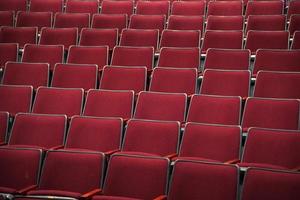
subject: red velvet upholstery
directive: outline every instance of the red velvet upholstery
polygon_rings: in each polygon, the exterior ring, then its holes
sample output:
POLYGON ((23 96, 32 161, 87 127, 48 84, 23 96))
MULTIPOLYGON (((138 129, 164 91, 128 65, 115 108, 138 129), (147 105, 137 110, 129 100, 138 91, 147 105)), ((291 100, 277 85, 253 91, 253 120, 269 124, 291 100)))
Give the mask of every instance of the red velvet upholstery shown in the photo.
POLYGON ((300 49, 300 31, 295 31, 294 33, 293 40, 292 44, 291 49, 300 49))
POLYGON ((38 30, 41 30, 42 27, 52 27, 52 20, 53 22, 52 13, 50 12, 31 12, 21 11, 17 13, 16 23, 16 27, 38 27, 38 30))
POLYGON ((257 1, 249 1, 247 5, 245 13, 245 17, 248 18, 249 15, 279 15, 283 14, 284 2, 282 1, 261 1, 263 2, 257 1))
POLYGON ((10 113, 6 112, 1 111, 0 114, 0 143, 4 143, 6 140, 7 135, 8 131, 9 119, 9 114, 10 113))
POLYGON ((173 94, 171 93, 148 92, 147 92, 141 92, 138 97, 135 111, 134 118, 138 119, 161 120, 172 121, 176 121, 183 122, 185 118, 186 109, 187 105, 187 95, 182 93, 173 94))
POLYGON ((210 123, 214 124, 235 125, 240 125, 241 107, 241 97, 234 97, 203 95, 193 95, 191 99, 189 111, 188 110, 187 122, 191 122, 210 123))
POLYGON ((127 128, 126 127, 125 137, 122 149, 122 151, 127 152, 140 152, 147 153, 159 156, 165 156, 177 153, 178 146, 179 142, 180 124, 177 122, 155 121, 143 120, 137 120, 133 119, 133 120, 128 121, 127 128))
POLYGON ((182 142, 180 149, 179 155, 179 159, 183 159, 186 157, 194 157, 199 160, 206 159, 210 159, 215 160, 219 162, 224 162, 236 159, 239 159, 240 152, 241 146, 241 127, 237 126, 213 125, 194 123, 187 123, 183 137, 182 142))
POLYGON ((287 12, 287 19, 290 20, 291 15, 296 14, 300 14, 300 2, 296 0, 291 1, 289 2, 289 6, 287 12))
POLYGON ((207 16, 211 15, 228 16, 243 15, 243 2, 241 1, 227 1, 229 2, 221 1, 211 1, 208 3, 207 10, 207 16))
MULTIPOLYGON (((168 29, 173 30, 198 30, 202 32, 203 32, 204 18, 203 16, 186 16, 176 15, 172 15, 169 17, 168 24, 168 29)), ((184 2, 182 1, 177 1, 180 2, 184 2)))
POLYGON ((14 11, 0 11, 0 26, 13 26, 14 22, 14 11))
POLYGON ((244 18, 242 15, 230 16, 223 16, 213 15, 209 15, 207 19, 207 23, 206 30, 243 30, 244 24, 244 18))
POLYGON ((79 33, 80 32, 82 28, 89 28, 90 26, 90 15, 87 13, 57 13, 55 14, 54 23, 54 27, 57 28, 71 28, 75 27, 78 28, 79 33))
POLYGON ((171 15, 175 15, 190 16, 202 16, 205 14, 206 2, 202 1, 196 1, 198 2, 192 1, 175 1, 172 3, 171 14, 171 15))
POLYGON ((253 75, 257 75, 257 74, 259 70, 280 71, 300 71, 300 60, 298 59, 300 56, 300 50, 295 50, 291 51, 287 50, 275 50, 259 49, 256 53, 256 58, 254 64, 253 75))
POLYGON ((278 129, 282 129, 299 130, 299 100, 278 99, 274 99, 260 98, 251 97, 247 99, 245 106, 242 124, 243 129, 247 129, 251 127, 271 128, 278 129))
POLYGON ((138 1, 136 7, 136 14, 149 15, 165 15, 166 17, 167 18, 169 14, 170 7, 170 3, 167 1, 138 1))
POLYGON ((58 12, 62 12, 63 10, 63 0, 30 0, 30 12, 51 12, 55 13, 58 12))
POLYGON ((248 18, 247 22, 246 31, 247 32, 250 30, 270 31, 284 31, 286 28, 286 16, 284 15, 249 15, 248 18))
POLYGON ((5 66, 5 68, 2 80, 2 84, 13 85, 29 85, 33 86, 33 89, 37 89, 40 86, 48 86, 49 80, 49 65, 46 63, 29 63, 7 62, 5 66))
POLYGON ((39 87, 37 90, 35 99, 32 111, 33 113, 48 114, 64 114, 70 117, 74 115, 80 115, 83 105, 83 96, 84 92, 83 89, 69 88, 55 88, 39 87))
POLYGON ((142 91, 146 90, 147 71, 146 67, 134 67, 114 66, 106 66, 103 70, 99 88, 101 89, 112 90, 133 90, 136 94, 142 91))
POLYGON ((248 97, 250 92, 250 84, 251 72, 248 70, 225 70, 205 69, 201 85, 200 94, 215 95, 233 96, 248 97))
POLYGON ((67 1, 66 4, 66 12, 69 13, 88 13, 92 16, 94 14, 98 13, 98 1, 87 1, 73 0, 71 1, 67 1))
POLYGON ((91 28, 95 28, 112 29, 117 28, 119 33, 121 33, 124 28, 127 28, 128 18, 126 14, 97 14, 93 15, 93 16, 91 28))
POLYGON ((33 94, 33 90, 32 86, 22 86, 4 85, 0 85, 0 100, 1 98, 0 105, 0 111, 5 111, 9 112, 12 116, 19 112, 30 112, 31 108, 32 98, 33 94))
POLYGON ((164 30, 166 21, 166 17, 163 15, 140 15, 134 14, 136 15, 132 15, 130 19, 129 28, 136 29, 157 29, 161 32, 160 33, 164 30))
POLYGON ((112 56, 111 65, 120 66, 132 66, 145 67, 148 69, 146 70, 151 70, 153 68, 154 62, 154 49, 151 47, 127 47, 119 46, 114 48, 112 56))
POLYGON ((290 23, 288 29, 290 33, 290 37, 292 37, 294 35, 295 31, 300 31, 300 12, 299 10, 299 14, 292 15, 290 19, 290 23))
POLYGON ((6 62, 9 61, 16 62, 18 57, 18 44, 16 43, 1 43, 0 46, 0 68, 2 68, 4 67, 6 62))
POLYGON ((67 121, 66 116, 62 115, 44 115, 24 113, 20 113, 16 115, 11 134, 9 141, 9 146, 16 146, 21 145, 30 147, 30 146, 42 148, 47 149, 61 145, 63 145, 65 136, 66 126, 67 121))
POLYGON ((1 33, 0 42, 3 43, 18 43, 20 48, 23 48, 25 44, 36 44, 37 42, 37 27, 2 27, 1 29, 1 33))
POLYGON ((46 45, 64 45, 64 48, 67 49, 72 45, 76 45, 77 44, 78 36, 78 29, 76 28, 50 28, 44 27, 43 29, 42 27, 41 34, 39 44, 46 45))
POLYGON ((80 64, 97 64, 98 68, 98 70, 102 70, 104 66, 108 64, 108 59, 109 51, 108 46, 70 46, 68 54, 67 63, 80 64))
POLYGON ((53 87, 72 88, 82 88, 86 91, 90 89, 95 89, 97 84, 97 77, 98 69, 96 65, 92 64, 56 64, 53 73, 51 86, 53 87))
POLYGON ((4 1, 6 0, 2 1, 4 0, 0 1, 0 10, 5 11, 13 11, 17 12, 18 11, 26 11, 27 7, 27 1, 25 0, 14 0, 4 1))
POLYGON ((180 161, 175 162, 172 179, 170 183, 170 187, 169 192, 168 199, 172 200, 187 199, 208 199, 212 200, 231 199, 237 199, 238 189, 238 169, 233 165, 227 165, 212 163, 208 163, 196 162, 180 160, 180 161))
POLYGON ((269 199, 276 200, 287 199, 292 200, 296 200, 300 198, 299 189, 300 191, 300 174, 295 172, 279 171, 267 170, 251 168, 247 170, 244 182, 244 185, 241 196, 242 196, 241 200, 253 200, 251 199, 262 200, 269 199))
POLYGON ((132 91, 123 91, 101 90, 89 90, 86 99, 86 101, 84 110, 83 115, 87 116, 110 117, 119 117, 127 119, 132 117, 133 111, 134 96, 134 92, 132 91))
POLYGON ((160 67, 183 68, 194 68, 199 69, 200 63, 200 49, 198 48, 181 48, 167 47, 163 47, 165 48, 161 48, 160 55, 159 57, 157 66, 160 67))
POLYGON ((41 164, 42 154, 40 150, 28 149, 0 148, 0 156, 1 164, 0 177, 1 175, 0 184, 0 192, 7 193, 13 193, 17 191, 33 185, 37 184, 40 166, 41 164))
POLYGON ((238 49, 242 49, 243 41, 243 31, 212 31, 208 30, 205 32, 204 39, 202 46, 202 53, 206 53, 209 48, 238 49))
POLYGON ((197 69, 173 68, 168 68, 158 67, 153 70, 152 77, 150 84, 149 91, 159 92, 178 93, 186 93, 187 95, 191 95, 196 93, 197 75, 197 69))
POLYGON ((101 14, 127 14, 128 18, 129 17, 133 14, 134 10, 134 2, 132 1, 119 1, 103 0, 101 10, 101 14))
POLYGON ((38 45, 27 44, 24 48, 24 52, 22 58, 22 62, 41 63, 48 63, 51 71, 52 70, 53 70, 55 64, 58 63, 62 63, 64 58, 64 46, 62 45, 38 45))
POLYGON ((160 42, 160 48, 165 47, 200 47, 200 44, 201 32, 196 30, 164 30, 162 33, 161 39, 160 42))
POLYGON ((76 149, 91 150, 103 152, 106 152, 118 149, 120 149, 121 137, 123 125, 122 120, 117 118, 106 118, 88 117, 74 116, 71 120, 67 139, 65 147, 71 149, 69 148, 76 149))
POLYGON ((300 138, 299 131, 277 130, 267 129, 251 128, 248 133, 248 136, 246 142, 241 164, 240 165, 244 167, 251 166, 256 166, 257 163, 259 167, 268 167, 268 165, 272 165, 275 169, 277 165, 278 169, 282 168, 289 169, 294 169, 300 166, 300 159, 297 152, 299 151, 300 147, 300 138))
POLYGON ((81 32, 81 34, 79 44, 82 46, 108 46, 109 48, 109 50, 111 50, 117 45, 118 37, 118 29, 103 29, 87 28, 83 28, 81 32))

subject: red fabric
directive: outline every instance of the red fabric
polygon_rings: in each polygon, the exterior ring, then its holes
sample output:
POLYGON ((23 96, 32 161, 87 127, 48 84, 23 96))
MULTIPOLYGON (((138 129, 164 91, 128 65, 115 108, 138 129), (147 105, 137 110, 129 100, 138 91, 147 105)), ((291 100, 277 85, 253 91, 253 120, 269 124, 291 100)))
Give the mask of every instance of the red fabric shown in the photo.
POLYGON ((247 5, 245 13, 245 17, 248 18, 249 15, 279 15, 283 14, 284 1, 261 1, 263 2, 257 1, 249 1, 247 5))
POLYGON ((92 16, 94 14, 98 13, 98 9, 99 5, 98 6, 98 1, 67 1, 66 4, 66 12, 69 13, 88 13, 92 16))
POLYGON ((290 37, 292 37, 294 35, 295 31, 299 31, 300 30, 299 26, 300 28, 300 11, 299 13, 291 16, 290 21, 289 27, 288 29, 290 33, 290 37))
POLYGON ((14 43, 9 44, 7 43, 1 43, 0 46, 0 68, 3 68, 5 64, 7 61, 11 61, 15 62, 17 61, 18 49, 18 44, 14 43))
POLYGON ((167 1, 151 1, 153 2, 145 1, 138 1, 136 7, 136 14, 149 15, 164 15, 167 17, 168 17, 170 8, 170 3, 167 1))
POLYGON ((16 12, 19 11, 26 11, 27 5, 27 1, 25 0, 11 0, 9 1, 0 1, 0 6, 1 10, 12 10, 16 12))
POLYGON ((46 196, 50 195, 48 196, 54 196, 69 197, 78 198, 82 195, 80 193, 74 192, 65 191, 57 190, 33 190, 28 192, 28 195, 46 196))
POLYGON ((165 26, 165 22, 166 20, 164 15, 137 15, 137 14, 131 16, 130 21, 129 28, 138 29, 157 29, 161 32, 160 33, 164 30, 165 26))
POLYGON ((172 3, 171 14, 174 15, 193 16, 201 16, 205 15, 206 2, 202 1, 176 1, 172 3))
MULTIPOLYGON (((204 17, 202 16, 186 16, 176 15, 172 15, 169 17, 168 24, 168 29, 173 30, 198 30, 202 32, 203 32, 204 17)), ((177 1, 180 2, 184 2, 182 1, 177 1)), ((202 2, 201 0, 200 2, 202 2)))
POLYGON ((37 42, 37 27, 2 27, 1 30, 1 38, 0 42, 5 43, 18 43, 20 48, 23 48, 25 44, 36 44, 37 42))
MULTIPOLYGON (((82 28, 88 28, 90 25, 90 15, 87 13, 58 13, 55 15, 54 22, 54 27, 57 28, 68 28, 77 27, 79 32, 80 32, 82 28)), ((68 6, 68 3, 67 4, 68 6)))
POLYGON ((142 199, 132 198, 125 197, 115 196, 108 196, 105 195, 101 196, 95 196, 91 199, 94 200, 140 200, 142 199))
POLYGON ((162 34, 160 44, 160 48, 165 47, 200 47, 200 44, 201 32, 197 30, 169 30, 167 29, 162 32, 162 34))
POLYGON ((243 13, 243 2, 241 1, 231 1, 227 2, 223 1, 211 1, 208 3, 207 12, 207 16, 212 15, 227 16, 242 15, 243 13))
POLYGON ((50 12, 30 12, 22 11, 17 13, 16 27, 38 27, 39 32, 40 31, 42 27, 51 27, 52 25, 52 13, 50 12))
POLYGON ((298 1, 290 1, 289 4, 287 12, 287 19, 289 20, 291 16, 291 15, 295 14, 299 14, 300 6, 300 2, 298 1))
POLYGON ((128 18, 126 14, 96 14, 94 15, 93 16, 92 23, 91 27, 94 28, 110 29, 111 28, 118 28, 119 35, 123 29, 127 27, 128 19, 128 18))
POLYGON ((207 23, 206 30, 243 30, 244 23, 244 19, 242 15, 231 16, 227 16, 209 15, 207 19, 207 23))
POLYGON ((45 0, 41 1, 39 0, 31 0, 30 3, 30 11, 33 12, 51 12, 55 13, 58 12, 62 12, 63 10, 63 1, 61 0, 45 0))
POLYGON ((0 22, 1 26, 13 26, 14 18, 14 12, 12 11, 0 11, 0 22))
POLYGON ((7 135, 8 129, 8 127, 9 113, 5 112, 2 112, 1 110, 0 115, 0 143, 6 142, 5 141, 7 135))
POLYGON ((286 16, 284 15, 250 15, 248 18, 246 29, 246 33, 247 32, 250 30, 273 31, 283 31, 285 30, 286 22, 286 16))
POLYGON ((133 14, 134 8, 133 1, 106 1, 106 0, 102 2, 101 10, 101 14, 127 14, 128 18, 129 17, 133 14))
POLYGON ((300 31, 295 31, 297 32, 294 32, 293 40, 291 49, 300 49, 300 31))

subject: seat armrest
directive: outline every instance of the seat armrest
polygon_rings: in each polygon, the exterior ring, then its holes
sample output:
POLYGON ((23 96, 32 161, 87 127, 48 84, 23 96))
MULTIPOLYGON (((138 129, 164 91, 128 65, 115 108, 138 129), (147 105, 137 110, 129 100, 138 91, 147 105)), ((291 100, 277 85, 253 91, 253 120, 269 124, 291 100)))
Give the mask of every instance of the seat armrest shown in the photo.
POLYGON ((95 195, 99 194, 103 191, 99 188, 95 189, 86 193, 81 196, 81 199, 88 199, 95 195))
POLYGON ((37 188, 37 185, 32 185, 30 186, 29 186, 25 188, 21 189, 16 192, 19 194, 25 194, 31 190, 33 190, 37 188))

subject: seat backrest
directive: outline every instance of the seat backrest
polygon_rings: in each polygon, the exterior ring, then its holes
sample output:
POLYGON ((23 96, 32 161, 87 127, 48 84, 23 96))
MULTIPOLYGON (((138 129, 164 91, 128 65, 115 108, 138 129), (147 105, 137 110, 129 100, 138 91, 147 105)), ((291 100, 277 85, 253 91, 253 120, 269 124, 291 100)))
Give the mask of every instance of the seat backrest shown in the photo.
POLYGON ((4 67, 6 62, 8 61, 17 62, 18 56, 19 47, 17 43, 1 43, 0 46, 0 68, 2 68, 4 67))
POLYGON ((245 13, 245 17, 248 18, 249 15, 279 15, 283 14, 284 4, 284 2, 282 1, 249 1, 247 5, 245 13))
POLYGON ((62 0, 30 0, 30 12, 53 12, 51 13, 61 12, 63 11, 63 7, 64 1, 62 0))
POLYGON ((169 169, 169 160, 165 158, 155 157, 128 156, 122 154, 116 154, 111 157, 108 168, 106 179, 104 185, 104 195, 113 196, 119 196, 135 198, 144 199, 153 199, 158 196, 166 193, 166 186, 168 177, 169 169))
POLYGON ((16 115, 14 123, 12 129, 11 135, 9 139, 9 145, 23 145, 42 148, 44 149, 48 149, 52 147, 56 147, 60 145, 63 145, 65 137, 66 131, 67 117, 64 115, 46 115, 26 113, 20 113, 16 115))
POLYGON ((0 26, 13 26, 14 24, 14 18, 15 16, 14 11, 0 11, 0 26))
POLYGON ((0 111, 5 111, 9 112, 13 117, 15 115, 19 112, 30 112, 31 110, 31 106, 33 94, 33 90, 32 86, 25 86, 17 85, 19 86, 11 85, 0 85, 0 100, 1 98, 0 105, 0 111))
POLYGON ((74 115, 80 115, 82 110, 83 104, 84 93, 83 89, 77 88, 55 88, 39 87, 37 90, 35 100, 33 106, 32 112, 34 113, 47 114, 64 114, 70 117, 74 115))
POLYGON ((230 16, 223 16, 213 15, 209 15, 207 19, 207 23, 206 30, 244 30, 244 18, 242 15, 230 16))
POLYGON ((25 44, 36 44, 37 42, 37 34, 38 28, 36 27, 2 27, 1 29, 1 33, 0 42, 3 43, 18 43, 20 48, 23 48, 25 44))
POLYGON ((64 46, 62 45, 36 45, 28 44, 24 46, 24 50, 21 61, 23 62, 36 63, 47 63, 49 64, 49 68, 52 72, 56 63, 63 63, 64 57, 64 46))
POLYGON ((290 37, 293 37, 295 32, 300 30, 300 13, 298 14, 291 15, 290 20, 289 26, 288 29, 290 33, 290 37))
POLYGON ((207 16, 214 15, 224 16, 228 16, 243 15, 243 2, 241 1, 210 1, 208 2, 207 11, 207 16))
POLYGON ((246 101, 242 122, 242 126, 245 131, 250 127, 271 128, 278 129, 299 130, 299 101, 294 99, 295 100, 289 99, 271 99, 263 98, 249 97, 246 101))
POLYGON ((102 3, 101 10, 101 14, 127 14, 128 18, 129 17, 133 14, 134 10, 134 2, 132 1, 127 0, 125 1, 119 1, 103 0, 102 3))
POLYGON ((1 111, 0 114, 0 143, 5 143, 7 138, 8 129, 9 125, 9 113, 7 112, 1 111))
POLYGON ((169 30, 167 29, 163 31, 162 34, 160 42, 160 48, 165 47, 200 47, 201 37, 201 32, 197 30, 169 30))
POLYGON ((0 10, 5 11, 16 11, 14 12, 21 11, 26 11, 27 9, 27 1, 25 0, 11 0, 7 1, 3 0, 1 1, 0 2, 0 10))
POLYGON ((166 21, 166 19, 164 15, 142 15, 134 14, 136 15, 132 15, 130 19, 129 28, 136 29, 157 29, 161 32, 160 33, 164 30, 166 21))
POLYGON ((38 30, 41 30, 42 27, 52 27, 52 21, 53 21, 51 12, 31 12, 21 11, 17 13, 16 22, 16 27, 38 27, 38 30))
POLYGON ((183 93, 170 93, 150 92, 140 92, 137 100, 134 118, 139 119, 160 120, 171 121, 175 121, 184 122, 185 116, 187 105, 187 95, 183 93))
POLYGON ((299 168, 300 163, 300 159, 297 153, 300 149, 300 138, 299 131, 279 130, 272 129, 250 128, 246 140, 244 152, 242 158, 242 162, 250 163, 263 164, 282 167, 289 169, 299 168))
POLYGON ((250 30, 271 31, 284 31, 286 28, 286 16, 284 15, 249 15, 248 17, 246 29, 246 33, 250 30))
POLYGON ((79 33, 80 32, 82 28, 89 28, 90 26, 90 14, 86 13, 57 13, 55 14, 54 23, 54 28, 78 28, 79 33))
POLYGON ((133 91, 123 91, 101 90, 89 90, 86 99, 83 115, 87 116, 110 117, 120 117, 126 119, 127 119, 131 118, 133 113, 134 93, 133 91))
POLYGON ((93 17, 91 25, 92 28, 96 28, 111 29, 117 28, 118 29, 118 33, 121 33, 124 28, 127 28, 128 20, 128 16, 125 14, 94 14, 93 17))
POLYGON ((165 156, 177 153, 178 146, 179 142, 180 124, 177 122, 156 121, 144 120, 139 120, 133 119, 128 121, 126 130, 125 134, 125 138, 122 147, 122 151, 128 152, 138 152, 160 156, 165 156))
POLYGON ((88 13, 92 16, 94 14, 98 13, 99 8, 98 1, 85 1, 77 0, 74 0, 70 1, 66 1, 66 12, 69 13, 88 13))
POLYGON ((191 100, 186 122, 190 122, 209 123, 213 124, 234 125, 240 125, 241 109, 241 102, 242 102, 240 97, 223 96, 201 95, 192 95, 191 100))
POLYGON ((246 171, 243 189, 241 195, 243 200, 250 200, 254 199, 259 200, 269 199, 278 200, 283 199, 296 200, 300 198, 299 192, 300 186, 299 188, 300 182, 300 173, 294 172, 283 171, 279 171, 264 169, 251 168, 246 171))
POLYGON ((296 14, 300 14, 300 2, 296 0, 293 0, 289 2, 287 13, 287 19, 290 20, 291 15, 296 14))
POLYGON ((166 1, 138 1, 136 7, 136 14, 151 15, 164 15, 167 17, 169 16, 170 6, 170 2, 166 1))
POLYGON ((207 2, 201 1, 175 1, 172 3, 171 14, 171 15, 175 15, 192 16, 201 16, 205 15, 206 3, 207 2))
POLYGON ((186 16, 176 15, 172 15, 169 17, 168 24, 168 29, 173 30, 198 30, 202 32, 203 32, 204 28, 204 17, 202 16, 186 16))
POLYGON ((33 87, 33 89, 37 89, 40 86, 48 86, 49 82, 49 64, 45 63, 29 63, 7 62, 5 66, 5 68, 2 80, 2 84, 11 85, 29 85, 33 87))
POLYGON ((123 126, 123 121, 118 118, 100 118, 94 117, 74 116, 71 120, 65 147, 67 148, 74 148, 85 149, 103 152, 106 152, 120 149, 122 132, 123 126))
POLYGON ((291 49, 300 49, 300 31, 296 31, 294 32, 293 41, 291 47, 291 49))
POLYGON ((238 189, 238 170, 236 166, 232 165, 228 165, 213 163, 207 163, 192 161, 179 160, 175 162, 168 196, 168 199, 172 200, 187 199, 209 199, 213 200, 224 199, 237 199, 238 189), (227 183, 224 185, 219 183, 227 183))
POLYGON ((113 66, 105 66, 102 73, 99 87, 100 89, 111 90, 133 90, 136 94, 140 92, 141 91, 146 91, 147 71, 146 67, 135 67, 113 66))
POLYGON ((0 181, 0 186, 3 187, 10 188, 14 190, 19 190, 23 189, 32 185, 37 185, 38 181, 39 174, 42 161, 42 154, 41 150, 35 149, 23 149, 5 148, 1 148, 0 151, 1 168, 0 173, 1 178, 0 181))

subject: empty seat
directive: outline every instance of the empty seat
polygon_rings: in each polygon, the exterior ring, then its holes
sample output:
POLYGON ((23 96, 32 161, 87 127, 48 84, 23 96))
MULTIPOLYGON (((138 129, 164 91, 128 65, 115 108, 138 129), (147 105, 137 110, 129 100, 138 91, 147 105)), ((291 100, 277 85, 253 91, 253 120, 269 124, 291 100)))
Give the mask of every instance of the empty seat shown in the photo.
POLYGON ((68 137, 66 142, 65 149, 75 151, 73 150, 90 151, 97 151, 107 153, 118 150, 120 149, 122 132, 123 126, 123 121, 119 118, 105 118, 91 117, 79 116, 75 116, 71 118, 69 131, 68 132, 68 137))
POLYGON ((93 28, 112 29, 116 28, 118 29, 118 33, 121 33, 124 28, 127 28, 128 18, 126 14, 94 14, 93 17, 91 27, 93 28))
POLYGON ((186 16, 176 15, 172 15, 169 17, 168 24, 168 29, 173 30, 198 30, 202 32, 203 32, 204 28, 204 17, 202 16, 186 16))
POLYGON ((109 48, 109 50, 111 50, 117 45, 118 41, 118 29, 103 29, 87 28, 83 28, 81 32, 80 41, 79 40, 79 45, 84 46, 108 46, 109 48))
POLYGON ((94 190, 100 188, 100 185, 103 178, 104 162, 104 158, 103 154, 94 152, 79 152, 57 151, 49 151, 46 155, 39 183, 37 188, 28 192, 28 195, 32 196, 55 196, 60 199, 68 197, 75 198, 79 199, 90 195, 86 194, 94 190))
POLYGON ((300 149, 300 138, 299 131, 279 130, 272 129, 268 129, 250 128, 248 132, 243 155, 241 163, 237 164, 241 167, 255 167, 292 170, 298 168, 300 164, 300 159, 296 152, 300 149))
POLYGON ((206 30, 243 30, 244 24, 244 17, 241 15, 231 16, 227 16, 209 15, 207 19, 207 23, 206 30))
POLYGON ((173 68, 168 68, 158 67, 153 70, 151 81, 149 87, 149 91, 158 92, 179 93, 184 93, 188 95, 191 95, 196 93, 197 77, 197 69, 173 68))
POLYGON ((0 70, 4 67, 6 62, 9 61, 16 62, 18 58, 18 55, 19 47, 17 43, 1 43, 0 46, 0 70))
POLYGON ((46 28, 42 28, 41 33, 39 44, 44 45, 64 45, 64 47, 67 51, 70 45, 76 45, 78 40, 78 29, 76 28, 50 28, 44 27, 46 28))
POLYGON ((200 65, 200 49, 198 48, 183 48, 163 47, 165 48, 161 48, 157 66, 160 67, 182 68, 192 68, 199 69, 200 65))
POLYGON ((211 199, 215 200, 220 199, 237 199, 238 189, 238 168, 233 165, 228 165, 213 163, 205 163, 193 161, 180 160, 175 162, 169 191, 168 195, 168 199, 172 200, 189 199, 211 199), (219 183, 226 183, 224 185, 219 183))
POLYGON ((294 14, 296 15, 292 15, 290 19, 289 27, 288 28, 290 35, 290 37, 293 37, 295 32, 298 31, 300 31, 300 14, 294 14))
POLYGON ((276 200, 283 199, 296 200, 300 198, 299 192, 300 174, 295 172, 281 171, 267 170, 263 169, 251 168, 246 171, 244 184, 242 192, 242 200, 247 200, 258 199, 256 200, 271 199, 276 200))
POLYGON ((21 11, 26 11, 27 9, 27 1, 25 0, 11 0, 7 1, 5 0, 1 0, 0 3, 0 10, 3 11, 16 11, 14 12, 21 11))
POLYGON ((95 89, 97 84, 97 76, 98 70, 97 65, 93 64, 56 64, 54 68, 53 73, 51 85, 52 87, 71 88, 81 88, 85 90, 86 91, 90 89, 95 89))
POLYGON ((234 126, 216 125, 208 124, 192 123, 190 122, 186 124, 181 146, 177 159, 194 160, 198 160, 214 162, 231 162, 239 159, 241 148, 241 126, 234 126))
POLYGON ((1 168, 0 173, 1 178, 0 181, 0 191, 2 194, 1 196, 5 194, 14 194, 22 191, 22 190, 38 183, 38 179, 41 166, 42 158, 42 154, 40 150, 30 149, 21 149, 5 148, 1 148, 0 151, 1 168))
POLYGON ((67 119, 65 115, 45 115, 26 113, 18 113, 15 118, 10 137, 8 144, 9 147, 28 148, 36 148, 45 150, 63 145, 66 134, 66 127, 67 119))
POLYGON ((294 32, 293 41, 291 47, 291 49, 300 49, 300 31, 296 31, 294 32))
POLYGON ((284 31, 286 28, 286 16, 284 15, 249 15, 248 17, 246 29, 246 33, 250 30, 271 31, 284 31))
POLYGON ((211 1, 208 3, 207 12, 207 16, 214 15, 224 16, 228 16, 243 15, 243 2, 241 1, 211 1))
POLYGON ((202 53, 205 54, 209 48, 213 48, 230 49, 242 49, 243 43, 243 31, 215 31, 207 30, 205 33, 203 42, 202 47, 202 53))
POLYGON ((130 0, 121 1, 103 0, 102 3, 101 10, 101 14, 125 14, 129 17, 133 14, 134 10, 134 2, 130 0))
POLYGON ((147 15, 165 15, 166 17, 166 19, 169 15, 170 6, 170 2, 166 1, 138 1, 136 7, 136 14, 147 15))
POLYGON ((207 52, 204 65, 204 69, 216 69, 235 70, 248 70, 250 65, 250 54, 251 54, 249 50, 237 49, 219 49, 211 48, 207 50, 207 52))
POLYGON ((78 28, 79 33, 80 32, 82 28, 86 28, 90 27, 90 15, 87 13, 56 13, 55 16, 54 23, 54 27, 57 28, 78 28))
POLYGON ((2 144, 6 142, 7 136, 9 125, 9 113, 7 112, 0 111, 0 144, 2 144))
POLYGON ((84 93, 83 89, 65 88, 55 88, 39 87, 37 90, 35 100, 33 106, 32 112, 34 113, 45 114, 64 114, 70 117, 74 115, 80 115, 83 105, 83 97, 84 93))
POLYGON ((165 47, 200 47, 201 37, 201 32, 196 30, 164 30, 162 33, 161 39, 160 42, 160 48, 165 47))
POLYGON ((249 49, 253 55, 254 54, 255 54, 258 49, 288 49, 289 45, 289 32, 287 31, 254 31, 250 30, 247 34, 246 44, 245 45, 245 49, 249 49))
POLYGON ((94 14, 98 13, 98 1, 88 1, 74 0, 70 1, 68 0, 66 3, 66 12, 69 13, 88 13, 92 16, 94 14))
POLYGON ((135 111, 134 118, 139 119, 160 120, 171 121, 175 121, 184 122, 186 110, 187 106, 187 95, 182 93, 172 93, 150 92, 140 92, 137 101, 135 111))
POLYGON ((38 31, 36 27, 2 27, 1 29, 1 33, 0 42, 3 43, 17 43, 19 44, 19 48, 23 48, 25 44, 36 44, 37 42, 37 31, 38 31))
POLYGON ((245 98, 249 96, 250 90, 250 84, 251 72, 248 70, 224 70, 206 69, 204 72, 200 90, 200 94, 214 95, 235 96, 239 96, 243 98, 245 98))
POLYGON ((127 47, 119 46, 114 48, 111 60, 111 65, 120 66, 125 66, 146 67, 148 71, 149 70, 152 70, 154 63, 154 49, 151 47, 127 47))
POLYGON ((0 26, 13 26, 14 24, 14 11, 0 11, 0 26))
POLYGON ((160 33, 164 30, 165 26, 166 20, 164 15, 132 15, 130 19, 129 28, 136 29, 157 29, 161 32, 160 33))
POLYGON ((299 100, 282 99, 278 99, 260 98, 251 97, 246 100, 246 102, 242 122, 243 131, 246 132, 250 127, 271 128, 278 129, 299 130, 299 100))
POLYGON ((300 99, 300 91, 296 89, 294 89, 300 87, 300 73, 294 72, 278 72, 264 71, 260 71, 257 76, 255 84, 254 92, 253 96, 256 97, 277 98, 283 98, 300 99))
POLYGON ((22 86, 4 85, 0 85, 0 100, 1 98, 0 105, 0 111, 4 111, 8 112, 13 116, 19 112, 30 112, 31 110, 31 106, 33 93, 33 89, 32 86, 22 86))
POLYGON ((175 1, 172 3, 171 14, 171 15, 175 15, 192 16, 201 16, 205 15, 206 3, 205 1, 175 1))
POLYGON ((67 59, 67 63, 78 64, 95 64, 98 66, 98 70, 102 70, 104 66, 108 64, 108 59, 109 51, 108 46, 70 46, 67 59))
POLYGON ((168 177, 169 167, 169 160, 165 158, 155 157, 129 156, 122 154, 118 154, 112 156, 109 163, 107 173, 106 180, 103 187, 102 195, 97 195, 92 198, 93 200, 110 199, 153 199, 161 195, 165 194, 166 190, 166 186, 168 177))
POLYGON ((120 46, 126 46, 145 47, 153 47, 155 51, 156 50, 158 49, 159 31, 160 30, 154 30, 134 29, 123 29, 120 39, 120 46))
POLYGON ((63 7, 64 1, 62 0, 30 0, 30 9, 29 7, 30 12, 53 12, 51 13, 61 12, 63 11, 63 7))
POLYGON ((298 59, 300 55, 300 51, 296 50, 275 50, 259 49, 256 53, 256 58, 254 64, 253 75, 256 76, 258 72, 258 71, 262 70, 275 71, 290 71, 299 72, 300 70, 300 60, 298 59))
POLYGON ((136 94, 140 92, 141 91, 146 91, 147 71, 146 67, 136 67, 114 66, 107 66, 103 68, 99 89, 112 90, 133 90, 136 94))
POLYGON ((122 147, 122 153, 125 154, 141 155, 150 156, 169 156, 177 153, 178 146, 179 142, 180 124, 177 122, 157 121, 147 120, 140 120, 132 119, 128 121, 124 141, 122 147))
POLYGON ((291 15, 296 14, 300 14, 300 2, 296 0, 291 0, 293 1, 289 1, 287 12, 287 20, 290 20, 291 15))
POLYGON ((22 62, 39 63, 48 63, 49 65, 50 70, 53 70, 55 64, 58 63, 62 63, 64 58, 64 46, 62 45, 34 45, 29 44, 25 45, 24 50, 22 57, 22 62))
POLYGON ((248 18, 249 15, 279 15, 283 14, 284 1, 249 1, 247 5, 245 13, 245 17, 248 18))
POLYGON ((108 117, 120 117, 126 119, 127 119, 131 118, 133 113, 134 93, 133 91, 123 91, 101 90, 89 90, 86 99, 83 115, 87 116, 108 117))
POLYGON ((29 85, 33 87, 33 89, 37 89, 40 86, 48 86, 49 82, 49 64, 45 63, 29 63, 7 62, 5 66, 5 68, 2 80, 2 84, 11 85, 29 85))
POLYGON ((52 13, 50 12, 31 12, 21 11, 17 13, 16 23, 16 27, 38 27, 38 30, 41 30, 42 27, 52 27, 52 13))
POLYGON ((241 110, 242 102, 240 97, 219 96, 207 95, 192 95, 190 105, 187 117, 187 122, 194 122, 214 124, 235 125, 240 125, 241 110))

